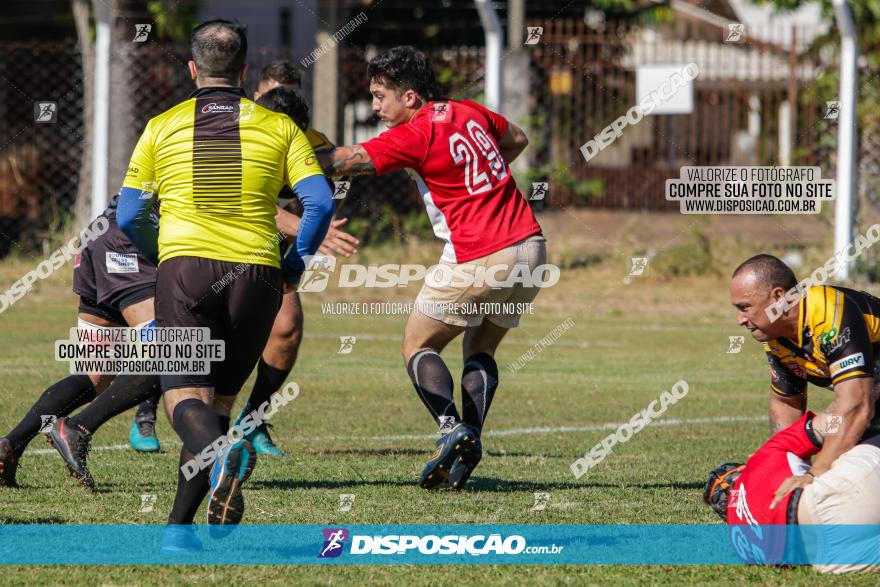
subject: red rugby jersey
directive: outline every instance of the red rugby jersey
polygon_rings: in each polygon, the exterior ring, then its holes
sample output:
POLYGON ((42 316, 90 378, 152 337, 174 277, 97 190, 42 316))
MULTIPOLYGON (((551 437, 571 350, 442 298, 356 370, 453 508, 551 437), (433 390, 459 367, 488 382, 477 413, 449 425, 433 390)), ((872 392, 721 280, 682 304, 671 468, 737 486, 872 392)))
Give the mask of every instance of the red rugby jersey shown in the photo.
POLYGON ((772 511, 770 508, 775 492, 784 481, 791 476, 805 474, 809 469, 808 460, 822 449, 814 443, 807 431, 807 427, 811 426, 814 413, 807 411, 796 423, 772 436, 747 462, 742 473, 734 485, 728 501, 727 518, 729 524, 746 524, 759 525, 778 524, 783 525, 787 523, 786 513, 792 495, 791 491, 772 511))
POLYGON ((360 145, 367 151, 379 175, 406 168, 418 185, 436 236, 446 242, 442 259, 451 262, 466 262, 495 252, 542 231, 526 200, 518 190, 506 161, 502 157, 498 142, 507 129, 508 123, 504 117, 470 100, 454 101, 428 102, 410 121, 390 129, 360 145))

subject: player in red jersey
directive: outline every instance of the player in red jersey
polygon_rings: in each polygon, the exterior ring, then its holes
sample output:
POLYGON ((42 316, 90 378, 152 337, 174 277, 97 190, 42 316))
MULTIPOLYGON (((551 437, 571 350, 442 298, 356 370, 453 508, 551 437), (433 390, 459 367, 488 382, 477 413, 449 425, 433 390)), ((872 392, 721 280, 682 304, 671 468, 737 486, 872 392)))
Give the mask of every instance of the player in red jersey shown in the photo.
MULTIPOLYGON (((804 524, 849 525, 879 525, 880 519, 880 434, 867 438, 835 460, 830 469, 802 488, 796 481, 799 476, 811 476, 809 459, 820 452, 825 437, 842 432, 839 417, 823 413, 816 415, 808 411, 792 425, 774 435, 742 465, 727 463, 710 473, 703 498, 732 527, 731 536, 740 556, 753 563, 777 563, 792 558, 794 546, 808 546, 811 554, 850 551, 863 547, 853 534, 842 533, 835 538, 841 542, 834 544, 835 534, 817 531, 805 533, 802 539, 796 541, 785 525, 804 524), (853 544, 842 543, 849 538, 853 544)), ((829 572, 880 571, 880 553, 876 550, 876 537, 871 542, 873 553, 864 558, 858 553, 863 564, 815 565, 818 571, 829 572)))
POLYGON ((509 329, 518 326, 522 308, 534 300, 546 271, 546 248, 541 229, 523 195, 518 190, 508 166, 529 143, 522 130, 498 114, 470 100, 440 100, 434 74, 425 55, 411 47, 397 47, 376 56, 368 65, 373 110, 390 130, 360 145, 337 148, 323 165, 330 175, 384 174, 405 168, 418 185, 436 236, 446 243, 439 263, 428 274, 406 326, 402 352, 409 375, 421 400, 439 425, 441 436, 419 482, 426 490, 446 485, 460 490, 483 454, 479 436, 498 383, 498 371, 493 354, 509 329), (463 332, 462 415, 458 412, 453 396, 453 379, 439 352, 463 332))

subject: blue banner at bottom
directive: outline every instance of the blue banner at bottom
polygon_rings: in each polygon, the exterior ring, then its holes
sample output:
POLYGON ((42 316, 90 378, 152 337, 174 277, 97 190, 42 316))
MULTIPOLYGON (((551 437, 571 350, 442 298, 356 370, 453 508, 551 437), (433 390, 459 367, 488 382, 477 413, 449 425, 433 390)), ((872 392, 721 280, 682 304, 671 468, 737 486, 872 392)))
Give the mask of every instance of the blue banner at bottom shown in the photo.
POLYGON ((880 565, 880 526, 585 525, 352 525, 340 526, 300 525, 243 525, 235 527, 136 525, 0 525, 0 564, 140 565, 145 564, 500 564, 654 565, 757 564, 880 565), (233 529, 223 538, 211 535, 218 529, 233 529))

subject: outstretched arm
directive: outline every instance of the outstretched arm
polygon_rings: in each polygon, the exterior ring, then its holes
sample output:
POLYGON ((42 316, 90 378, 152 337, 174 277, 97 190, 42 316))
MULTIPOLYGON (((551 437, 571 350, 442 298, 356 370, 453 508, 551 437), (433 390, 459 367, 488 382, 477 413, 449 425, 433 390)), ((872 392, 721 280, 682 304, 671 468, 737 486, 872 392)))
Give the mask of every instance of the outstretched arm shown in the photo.
POLYGON ((823 448, 817 456, 811 468, 814 475, 819 475, 830 469, 832 463, 841 455, 855 446, 864 433, 874 414, 874 403, 877 397, 873 391, 873 379, 868 377, 848 379, 837 384, 834 389, 836 399, 823 411, 837 418, 834 428, 829 426, 825 433, 823 448))
POLYGON ((318 158, 326 175, 336 177, 346 175, 369 175, 377 173, 375 167, 367 151, 361 145, 349 146, 337 147, 329 154, 329 158, 318 158))
MULTIPOLYGON (((318 251, 326 255, 332 255, 336 254, 347 257, 357 253, 358 238, 339 228, 348 222, 348 218, 340 218, 332 221, 325 237, 318 249, 318 251)), ((278 206, 276 213, 276 227, 289 243, 295 241, 301 221, 300 217, 278 206)))
POLYGON ((513 123, 508 122, 508 127, 504 134, 500 139, 498 143, 505 161, 509 164, 516 159, 529 144, 528 139, 524 131, 513 123))

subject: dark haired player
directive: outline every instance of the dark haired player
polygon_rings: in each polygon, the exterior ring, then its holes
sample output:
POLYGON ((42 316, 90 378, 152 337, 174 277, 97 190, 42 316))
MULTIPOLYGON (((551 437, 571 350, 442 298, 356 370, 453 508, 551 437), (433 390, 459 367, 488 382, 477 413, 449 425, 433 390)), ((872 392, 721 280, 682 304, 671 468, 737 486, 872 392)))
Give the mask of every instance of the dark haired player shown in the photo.
MULTIPOLYGON (((529 272, 546 262, 545 239, 528 203, 518 190, 508 166, 529 144, 522 130, 498 114, 470 100, 441 100, 433 71, 425 55, 411 47, 397 47, 377 55, 368 65, 373 110, 389 129, 377 137, 360 145, 336 148, 325 168, 331 175, 358 174, 383 174, 407 168, 417 184, 437 237, 446 242, 440 263, 458 270, 473 273, 476 266, 505 266, 495 277, 502 282, 518 269, 527 268, 529 272)), ((521 314, 507 311, 533 301, 539 289, 518 284, 507 287, 449 285, 434 287, 425 282, 406 326, 402 349, 404 361, 416 391, 443 434, 419 481, 426 490, 446 485, 460 490, 482 457, 480 434, 498 384, 498 369, 493 355, 508 330, 518 325, 521 314), (463 332, 464 369, 461 377, 463 412, 459 413, 453 397, 453 378, 440 354, 446 345, 463 332), (504 313, 485 314, 483 303, 504 302, 504 313)))
POLYGON ((254 94, 254 101, 259 100, 261 96, 273 89, 280 87, 286 87, 294 89, 300 89, 302 80, 302 75, 299 69, 287 61, 277 60, 266 65, 261 71, 261 75, 258 87, 254 94))
MULTIPOLYGON (((284 292, 280 308, 275 318, 268 341, 257 365, 257 377, 250 395, 238 417, 238 421, 270 398, 282 385, 294 366, 303 335, 304 321, 302 306, 298 293, 294 288, 284 292)), ((332 145, 324 135, 310 129, 310 109, 303 96, 296 89, 281 85, 264 93, 255 100, 257 104, 271 110, 288 115, 304 131, 317 156, 328 152, 332 145)), ((335 253, 347 257, 357 252, 358 238, 339 229, 347 222, 346 218, 333 220, 325 245, 320 246, 320 251, 326 254, 335 253)), ((264 422, 246 437, 252 442, 257 453, 279 457, 285 455, 275 444, 269 433, 269 424, 264 422)), ((298 203, 294 198, 295 194, 285 186, 279 196, 279 205, 300 214, 298 203)))
MULTIPOLYGON (((265 66, 261 72, 261 78, 257 89, 254 94, 254 101, 258 100, 266 93, 278 87, 288 88, 300 92, 302 88, 302 72, 288 61, 279 60, 272 62, 265 66)), ((316 153, 320 155, 323 151, 328 151, 334 147, 331 141, 323 133, 311 128, 308 104, 301 94, 297 93, 300 104, 297 108, 300 114, 299 121, 291 115, 294 120, 306 134, 316 153)))
MULTIPOLYGON (((257 365, 257 377, 248 399, 238 417, 237 422, 251 410, 270 398, 272 394, 279 390, 294 367, 304 332, 304 317, 300 297, 295 288, 285 292, 268 341, 257 365)), ((326 136, 310 127, 310 111, 307 103, 300 93, 302 76, 300 71, 288 61, 274 61, 263 68, 259 85, 253 99, 262 106, 288 115, 305 134, 315 152, 319 157, 334 147, 326 136)), ((285 454, 275 443, 269 433, 269 424, 263 423, 248 436, 258 454, 280 457, 285 454)), ((337 219, 331 225, 331 231, 336 232, 337 253, 347 257, 356 252, 357 238, 336 229, 345 224, 348 219, 337 219)), ((300 215, 302 209, 288 186, 283 186, 278 205, 300 215)))

